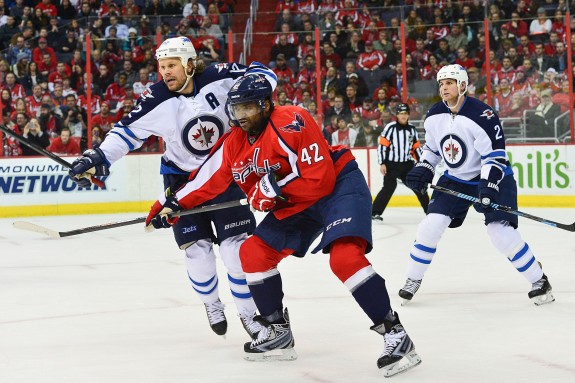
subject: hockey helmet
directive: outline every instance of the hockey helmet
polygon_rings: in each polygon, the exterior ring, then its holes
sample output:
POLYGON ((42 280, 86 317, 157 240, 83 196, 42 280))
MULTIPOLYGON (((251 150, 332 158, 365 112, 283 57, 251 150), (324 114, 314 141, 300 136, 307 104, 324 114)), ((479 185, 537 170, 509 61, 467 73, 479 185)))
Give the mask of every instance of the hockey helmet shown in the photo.
POLYGON ((238 79, 228 92, 226 111, 231 122, 235 125, 240 125, 235 116, 234 107, 233 106, 250 102, 257 102, 261 112, 265 111, 265 100, 267 99, 271 100, 273 90, 272 86, 263 74, 249 74, 238 79))
POLYGON ((410 113, 410 108, 408 104, 404 103, 399 103, 396 108, 396 112, 397 114, 402 113, 410 113))
POLYGON ((437 80, 438 84, 441 80, 448 79, 452 79, 456 80, 458 88, 459 93, 463 94, 467 91, 468 79, 468 75, 465 68, 458 64, 450 64, 452 65, 447 65, 443 67, 438 71, 437 76, 437 80), (465 86, 462 92, 461 85, 464 82, 465 86))
POLYGON ((162 59, 169 58, 180 58, 183 65, 186 69, 189 59, 196 59, 197 57, 196 51, 190 39, 182 36, 183 37, 178 37, 166 39, 160 46, 156 51, 156 58, 158 61, 162 59))

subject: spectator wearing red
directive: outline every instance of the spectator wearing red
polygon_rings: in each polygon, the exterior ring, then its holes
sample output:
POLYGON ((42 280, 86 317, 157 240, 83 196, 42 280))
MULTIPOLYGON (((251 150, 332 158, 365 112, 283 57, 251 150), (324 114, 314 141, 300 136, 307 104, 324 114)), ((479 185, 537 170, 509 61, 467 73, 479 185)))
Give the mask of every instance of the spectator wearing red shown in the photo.
POLYGON ((320 4, 318 6, 318 12, 322 17, 326 15, 325 14, 329 12, 333 15, 339 10, 339 6, 335 0, 322 0, 320 4))
POLYGON ((49 53, 43 53, 43 57, 41 62, 38 65, 38 69, 41 74, 47 78, 52 72, 56 71, 57 67, 57 62, 53 62, 51 57, 49 53))
POLYGON ((341 56, 335 51, 333 46, 331 45, 329 41, 324 41, 322 44, 323 49, 320 53, 320 66, 325 69, 326 65, 326 60, 331 60, 333 64, 336 68, 341 68, 342 60, 341 56))
POLYGON ((63 127, 60 132, 60 136, 54 139, 48 149, 50 152, 61 155, 80 155, 80 147, 77 141, 71 138, 71 132, 69 127, 63 127))
POLYGON ((21 84, 17 83, 16 77, 14 73, 8 72, 5 77, 5 83, 3 89, 6 89, 10 91, 11 97, 13 100, 17 100, 19 98, 26 98, 26 93, 25 89, 21 84))
POLYGON ((114 108, 119 100, 126 95, 125 88, 127 81, 127 75, 124 73, 120 73, 118 77, 118 81, 110 84, 106 90, 105 97, 105 101, 108 101, 112 106, 114 108))
POLYGON ((315 58, 312 54, 307 54, 304 59, 304 64, 297 77, 296 82, 300 84, 305 82, 315 89, 317 79, 316 72, 316 67, 315 58))
POLYGON ((359 19, 359 15, 353 4, 353 0, 345 0, 343 6, 340 6, 340 9, 336 13, 334 18, 338 21, 342 21, 343 25, 347 25, 349 23, 357 23, 359 19))
POLYGON ((459 47, 457 51, 458 58, 455 60, 455 64, 458 64, 462 66, 466 69, 477 66, 476 65, 474 60, 468 57, 468 51, 466 47, 459 47))
POLYGON ((498 114, 502 117, 508 117, 511 112, 512 98, 512 89, 510 85, 510 81, 506 78, 502 78, 499 82, 497 92, 494 99, 494 108, 498 114))
POLYGON ((301 14, 302 13, 307 13, 311 15, 315 14, 317 10, 317 5, 315 0, 300 0, 297 4, 297 12, 301 14))
POLYGON ((293 13, 297 12, 297 4, 292 0, 279 0, 276 5, 275 10, 276 14, 280 14, 282 13, 284 9, 289 9, 289 11, 293 13))
POLYGON ((369 40, 370 41, 365 42, 364 52, 360 53, 356 61, 356 67, 360 70, 371 71, 375 71, 379 70, 383 67, 386 62, 386 57, 382 52, 373 49, 373 41, 369 40))
POLYGON ((43 93, 42 88, 39 84, 33 85, 33 90, 32 95, 28 96, 25 98, 28 109, 27 114, 31 117, 38 117, 40 114, 43 93))
POLYGON ((110 103, 105 101, 101 105, 101 109, 99 114, 97 114, 92 120, 93 125, 99 125, 103 133, 106 134, 113 128, 114 124, 118 121, 115 115, 111 113, 110 103))
MULTIPOLYGON (((26 115, 22 113, 19 113, 20 120, 17 116, 16 121, 22 121, 21 126, 19 126, 12 121, 10 117, 10 112, 7 108, 2 111, 2 122, 5 127, 11 130, 16 134, 21 135, 23 128, 28 121, 28 119, 26 115)), ((3 151, 2 155, 6 157, 16 157, 22 155, 22 150, 18 141, 10 135, 6 135, 3 147, 3 151)))
POLYGON ((117 121, 120 121, 124 116, 125 115, 129 114, 134 106, 134 101, 129 99, 125 99, 122 105, 122 107, 117 110, 116 115, 117 121))
POLYGON ((287 42, 296 46, 298 45, 299 41, 297 34, 290 31, 290 27, 288 23, 283 23, 281 26, 281 32, 276 35, 272 41, 272 44, 279 44, 280 42, 280 37, 284 34, 287 38, 287 42))
POLYGON ((59 62, 56 67, 56 71, 53 72, 48 75, 48 82, 49 90, 52 91, 54 90, 54 86, 56 83, 63 84, 63 78, 70 77, 71 73, 71 69, 63 62, 59 62))
POLYGON ((529 31, 529 27, 527 23, 521 19, 517 11, 513 11, 511 15, 511 20, 503 25, 507 25, 509 32, 513 34, 519 38, 523 36, 527 36, 529 31))
POLYGON ((556 9, 552 23, 551 31, 557 33, 558 35, 560 40, 564 40, 565 39, 566 27, 565 25, 563 12, 559 9, 556 9))
POLYGON ((42 0, 41 3, 37 4, 34 9, 40 9, 42 12, 44 14, 50 18, 54 18, 58 16, 56 6, 51 3, 51 0, 42 0))
MULTIPOLYGON (((438 62, 436 57, 433 54, 429 56, 429 64, 420 69, 420 76, 419 76, 421 80, 435 80, 438 72, 441 67, 438 62)), ((474 66, 469 69, 473 68, 477 68, 474 66)))
POLYGON ((287 66, 286 61, 285 54, 281 53, 276 56, 276 67, 272 69, 276 75, 279 81, 283 81, 289 83, 293 83, 295 79, 293 71, 287 66))
POLYGON ((308 54, 315 55, 315 44, 313 39, 313 35, 310 33, 306 33, 297 48, 297 53, 296 57, 299 59, 300 66, 304 64, 304 59, 308 54))
POLYGON ((127 100, 132 101, 129 103, 132 107, 138 99, 138 95, 135 94, 133 90, 133 86, 129 84, 126 84, 124 88, 125 90, 125 96, 119 99, 117 107, 117 109, 122 109, 127 100))
POLYGON ((55 52, 53 48, 47 46, 47 40, 45 37, 41 37, 38 41, 38 47, 34 48, 32 55, 32 59, 39 67, 44 61, 44 54, 47 53, 51 56, 51 65, 56 66, 57 60, 55 52))
POLYGON ((525 35, 526 36, 521 36, 519 39, 519 46, 517 47, 518 53, 521 56, 526 57, 530 57, 535 51, 535 45, 532 41, 531 43, 529 36, 525 35))
POLYGON ((412 58, 415 64, 417 65, 418 69, 425 67, 429 62, 429 58, 432 53, 425 48, 425 40, 422 38, 417 38, 415 44, 415 49, 411 53, 412 58))
POLYGON ((134 0, 125 0, 124 5, 121 7, 120 12, 121 16, 125 17, 130 16, 138 15, 140 14, 140 10, 138 6, 134 4, 134 0))

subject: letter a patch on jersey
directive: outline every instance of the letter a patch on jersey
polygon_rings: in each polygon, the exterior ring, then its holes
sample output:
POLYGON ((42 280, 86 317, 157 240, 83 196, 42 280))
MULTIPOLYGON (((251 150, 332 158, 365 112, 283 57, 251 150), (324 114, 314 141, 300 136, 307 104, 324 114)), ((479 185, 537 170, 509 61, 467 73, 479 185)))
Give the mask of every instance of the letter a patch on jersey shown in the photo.
POLYGON ((302 128, 305 128, 304 120, 303 117, 296 113, 294 113, 294 120, 289 124, 279 128, 279 130, 290 133, 299 132, 300 132, 302 128))

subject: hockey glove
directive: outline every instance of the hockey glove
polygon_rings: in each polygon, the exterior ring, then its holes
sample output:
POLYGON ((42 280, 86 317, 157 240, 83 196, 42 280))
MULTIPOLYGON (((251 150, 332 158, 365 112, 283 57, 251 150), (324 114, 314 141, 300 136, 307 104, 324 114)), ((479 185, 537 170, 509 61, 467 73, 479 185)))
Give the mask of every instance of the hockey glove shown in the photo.
POLYGON ((478 187, 480 203, 476 203, 476 211, 483 213, 489 213, 495 210, 490 206, 492 203, 496 203, 499 195, 499 189, 496 184, 484 179, 480 179, 478 187))
POLYGON ((262 177, 259 182, 254 185, 248 194, 248 200, 251 206, 256 210, 264 212, 270 211, 276 206, 276 198, 284 200, 286 199, 280 195, 282 191, 277 182, 273 172, 271 172, 262 177))
POLYGON ((180 217, 168 217, 169 213, 177 212, 182 210, 182 208, 179 204, 175 196, 171 194, 169 187, 166 191, 166 196, 161 198, 154 203, 151 208, 145 222, 145 231, 150 232, 156 229, 165 228, 169 228, 177 223, 180 217))
POLYGON ((427 189, 427 185, 432 182, 435 172, 434 168, 428 161, 423 161, 416 164, 414 168, 407 174, 406 179, 406 186, 415 191, 419 193, 426 193, 427 189))
POLYGON ((71 180, 78 184, 79 187, 88 188, 91 186, 91 180, 92 176, 107 176, 110 174, 108 162, 103 152, 98 148, 94 149, 90 149, 85 151, 82 156, 78 158, 72 163, 71 168, 68 173, 71 180))

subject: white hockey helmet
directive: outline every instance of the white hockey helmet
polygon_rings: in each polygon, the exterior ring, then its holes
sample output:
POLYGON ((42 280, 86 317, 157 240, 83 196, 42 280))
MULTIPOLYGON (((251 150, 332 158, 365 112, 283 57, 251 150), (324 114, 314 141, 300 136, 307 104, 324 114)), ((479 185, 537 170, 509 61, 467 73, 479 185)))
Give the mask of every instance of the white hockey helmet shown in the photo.
POLYGON ((186 37, 176 37, 174 38, 170 38, 165 40, 156 51, 156 58, 158 61, 162 59, 169 58, 180 58, 183 65, 186 69, 189 59, 196 59, 197 57, 196 51, 190 39, 186 37))
POLYGON ((468 75, 464 67, 460 65, 456 64, 450 64, 452 65, 447 65, 443 67, 438 71, 437 76, 437 80, 438 84, 441 80, 448 79, 453 79, 457 81, 458 90, 460 94, 464 94, 467 90, 468 80, 468 75), (465 87, 463 91, 461 91, 461 83, 465 83, 465 87))

